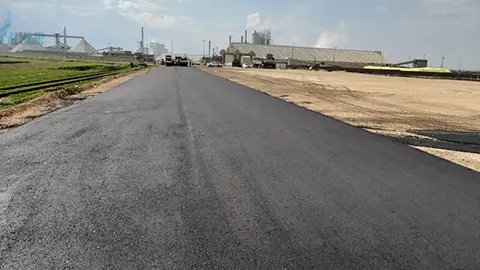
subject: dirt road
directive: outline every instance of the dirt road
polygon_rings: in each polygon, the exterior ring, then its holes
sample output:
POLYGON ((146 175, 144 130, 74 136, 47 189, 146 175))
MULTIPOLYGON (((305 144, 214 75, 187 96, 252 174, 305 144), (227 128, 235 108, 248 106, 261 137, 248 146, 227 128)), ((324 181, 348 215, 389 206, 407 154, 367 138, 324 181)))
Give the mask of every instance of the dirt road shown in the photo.
POLYGON ((373 132, 393 137, 423 150, 473 169, 480 171, 480 141, 480 82, 380 76, 338 72, 333 72, 294 70, 275 70, 219 68, 205 70, 285 100, 373 132), (475 137, 476 142, 464 141, 464 137, 475 137), (443 137, 439 137, 431 131, 442 131, 443 137))

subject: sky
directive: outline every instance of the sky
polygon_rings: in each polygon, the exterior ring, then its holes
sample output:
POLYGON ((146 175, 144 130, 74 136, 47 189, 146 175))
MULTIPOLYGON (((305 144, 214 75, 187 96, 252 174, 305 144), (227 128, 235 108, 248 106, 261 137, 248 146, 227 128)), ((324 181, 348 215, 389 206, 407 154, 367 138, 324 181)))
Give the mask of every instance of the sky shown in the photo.
MULTIPOLYGON (((140 39, 140 29, 144 25, 146 41, 157 41, 166 44, 169 49, 172 41, 175 53, 202 54, 204 40, 211 40, 214 47, 225 48, 228 44, 228 36, 232 35, 233 41, 238 41, 247 28, 249 41, 253 31, 271 27, 274 44, 284 45, 309 46, 382 51, 389 62, 397 62, 426 56, 430 66, 439 67, 444 56, 444 67, 480 70, 480 0, 255 0, 34 0, 0 0, 0 28, 8 10, 12 13, 11 32, 37 32, 52 33, 61 32, 65 24, 68 34, 83 36, 95 47, 119 46, 125 49, 136 50, 140 39)), ((53 40, 45 39, 46 43, 53 44, 53 40)))

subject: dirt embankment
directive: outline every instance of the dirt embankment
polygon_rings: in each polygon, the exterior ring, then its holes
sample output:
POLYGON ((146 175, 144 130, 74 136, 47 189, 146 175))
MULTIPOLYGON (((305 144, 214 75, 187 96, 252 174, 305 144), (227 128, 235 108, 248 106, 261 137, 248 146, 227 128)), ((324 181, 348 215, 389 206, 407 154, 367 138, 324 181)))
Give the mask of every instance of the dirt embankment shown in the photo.
POLYGON ((340 72, 332 72, 297 70, 272 70, 225 68, 205 69, 205 70, 285 100, 376 133, 394 138, 419 149, 476 170, 480 171, 480 82, 380 76, 340 72))
POLYGON ((58 109, 69 105, 75 102, 106 91, 111 89, 133 78, 148 72, 151 69, 145 69, 143 70, 128 74, 109 77, 87 86, 68 88, 47 93, 39 97, 23 103, 1 110, 0 111, 0 132, 13 127, 21 125, 37 117, 41 116, 58 109))

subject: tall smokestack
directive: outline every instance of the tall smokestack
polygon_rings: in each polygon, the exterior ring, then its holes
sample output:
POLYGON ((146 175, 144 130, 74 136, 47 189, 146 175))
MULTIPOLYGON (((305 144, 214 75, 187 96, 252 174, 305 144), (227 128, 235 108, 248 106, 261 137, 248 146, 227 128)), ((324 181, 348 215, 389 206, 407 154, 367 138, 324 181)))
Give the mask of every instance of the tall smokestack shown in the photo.
POLYGON ((245 30, 245 36, 244 34, 245 39, 244 42, 247 43, 248 43, 247 40, 247 30, 245 30))
POLYGON ((144 27, 142 27, 141 30, 141 37, 140 52, 143 53, 144 53, 144 27))
POLYGON ((209 40, 208 47, 208 57, 211 57, 211 40, 209 40))
POLYGON ((230 46, 232 42, 232 38, 230 34, 229 39, 229 44, 230 46))
POLYGON ((66 51, 67 49, 67 39, 66 35, 67 37, 66 32, 66 26, 64 26, 64 32, 63 30, 64 38, 64 47, 66 51))
POLYGON ((241 37, 241 43, 243 43, 243 34, 241 37))

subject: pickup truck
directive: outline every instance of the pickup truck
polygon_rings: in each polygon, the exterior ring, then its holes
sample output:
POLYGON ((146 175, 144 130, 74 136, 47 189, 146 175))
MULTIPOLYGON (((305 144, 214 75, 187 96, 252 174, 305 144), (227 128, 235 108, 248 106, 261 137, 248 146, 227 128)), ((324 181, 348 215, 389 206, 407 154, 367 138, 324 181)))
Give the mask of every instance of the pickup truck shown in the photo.
POLYGON ((208 62, 207 67, 222 67, 222 64, 214 61, 209 63, 208 62))

